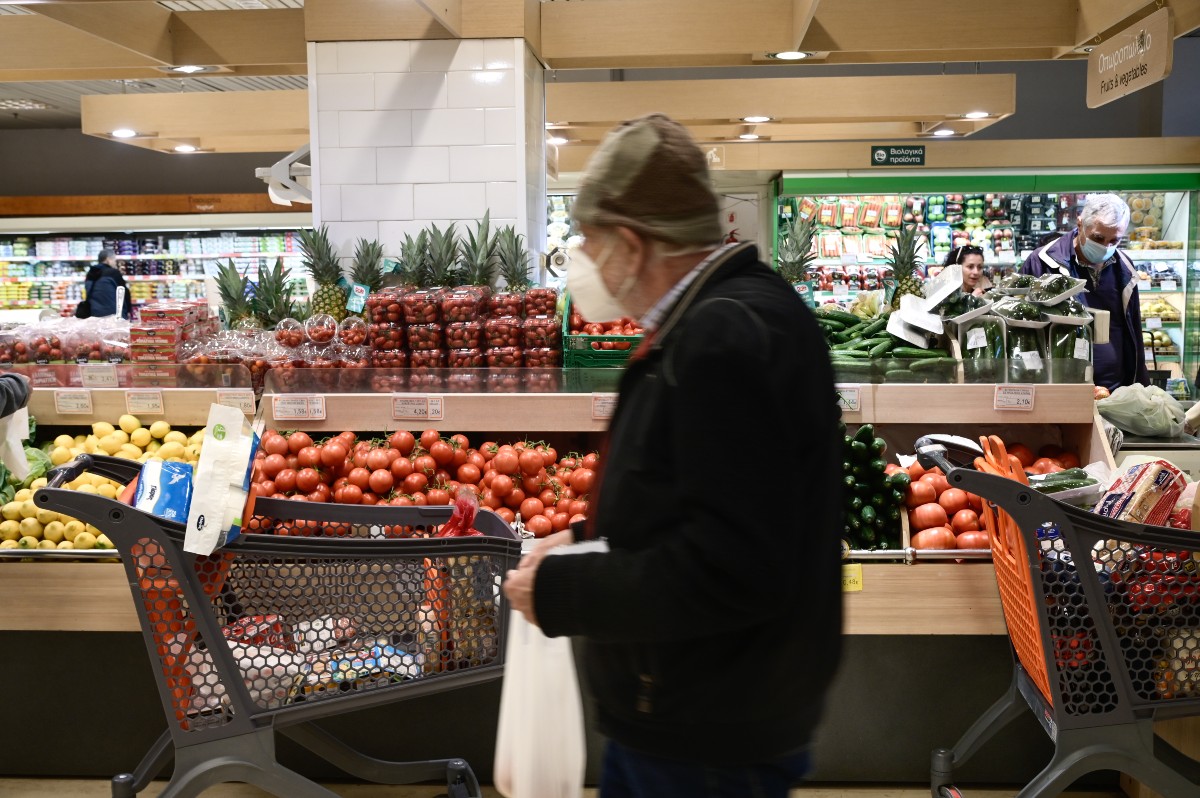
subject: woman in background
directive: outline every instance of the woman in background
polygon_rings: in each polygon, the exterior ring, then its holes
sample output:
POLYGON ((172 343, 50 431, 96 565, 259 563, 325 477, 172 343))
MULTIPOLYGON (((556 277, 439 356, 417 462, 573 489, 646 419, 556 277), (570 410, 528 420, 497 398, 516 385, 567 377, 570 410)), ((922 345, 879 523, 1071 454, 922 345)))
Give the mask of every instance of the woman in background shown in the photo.
POLYGON ((961 266, 963 282, 962 289, 965 293, 982 296, 985 290, 991 287, 991 283, 983 273, 984 258, 982 248, 972 245, 964 245, 951 250, 944 262, 943 266, 948 267, 956 264, 961 266))

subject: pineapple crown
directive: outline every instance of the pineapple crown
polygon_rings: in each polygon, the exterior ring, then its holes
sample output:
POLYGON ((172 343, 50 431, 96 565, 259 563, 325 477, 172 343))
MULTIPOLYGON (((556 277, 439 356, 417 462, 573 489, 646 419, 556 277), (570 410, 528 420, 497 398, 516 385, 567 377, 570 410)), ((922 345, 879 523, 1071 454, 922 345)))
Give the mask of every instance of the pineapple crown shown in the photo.
POLYGON ((253 316, 253 300, 248 297, 250 290, 248 278, 237 270, 235 263, 230 259, 226 264, 218 264, 218 274, 216 279, 221 299, 227 315, 227 320, 231 323, 253 316))
POLYGON ((780 241, 778 254, 779 272, 789 283, 801 282, 805 279, 808 267, 817 257, 813 249, 813 240, 816 230, 815 218, 794 220, 780 241))
POLYGON ((343 273, 328 236, 328 229, 325 224, 313 230, 301 230, 298 237, 305 267, 318 285, 335 285, 343 273))
POLYGON ((423 286, 428 285, 428 272, 429 268, 428 249, 428 230, 421 230, 415 239, 411 235, 406 233, 400 248, 398 272, 404 285, 423 286))
POLYGON ((253 312, 265 329, 272 329, 283 319, 294 315, 296 303, 292 300, 294 288, 290 281, 291 277, 290 269, 285 268, 282 258, 278 258, 270 269, 261 269, 254 297, 250 304, 253 312))
POLYGON ((449 286, 455 284, 458 270, 459 238, 455 225, 452 221, 443 232, 436 224, 431 225, 428 240, 428 250, 429 264, 428 277, 431 285, 436 287, 449 286))
POLYGON ((463 282, 471 285, 490 286, 494 283, 496 274, 496 259, 497 237, 490 232, 490 212, 486 212, 478 223, 475 231, 468 230, 459 245, 463 282))
POLYGON ((893 267, 893 273, 897 278, 910 275, 919 268, 920 262, 918 253, 920 238, 915 224, 906 224, 899 229, 890 249, 888 263, 893 267))
POLYGON ((353 282, 366 286, 371 293, 378 291, 382 286, 384 278, 382 269, 383 263, 383 246, 377 241, 370 241, 361 237, 357 242, 351 274, 353 282))
POLYGON ((529 275, 528 253, 524 245, 524 237, 516 232, 515 227, 509 225, 499 230, 497 234, 496 254, 500 264, 500 272, 508 287, 515 290, 520 290, 528 287, 531 283, 529 275))

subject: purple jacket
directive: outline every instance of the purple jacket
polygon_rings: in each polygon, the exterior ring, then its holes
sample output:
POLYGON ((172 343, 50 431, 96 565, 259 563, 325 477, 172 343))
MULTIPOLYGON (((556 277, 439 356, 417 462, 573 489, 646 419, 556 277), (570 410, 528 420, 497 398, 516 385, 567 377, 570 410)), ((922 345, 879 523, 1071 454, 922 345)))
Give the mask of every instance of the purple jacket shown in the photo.
POLYGON ((1033 251, 1022 265, 1022 273, 1039 276, 1051 271, 1075 278, 1083 278, 1089 280, 1089 289, 1078 297, 1085 305, 1110 312, 1110 340, 1122 335, 1120 356, 1112 343, 1094 346, 1094 384, 1112 389, 1134 383, 1149 384, 1149 376, 1143 352, 1139 297, 1136 282, 1136 269, 1126 255, 1119 250, 1105 265, 1105 269, 1115 269, 1116 295, 1107 297, 1097 294, 1092 287, 1089 270, 1080 268, 1076 257, 1074 245, 1078 230, 1074 230, 1050 243, 1033 251))

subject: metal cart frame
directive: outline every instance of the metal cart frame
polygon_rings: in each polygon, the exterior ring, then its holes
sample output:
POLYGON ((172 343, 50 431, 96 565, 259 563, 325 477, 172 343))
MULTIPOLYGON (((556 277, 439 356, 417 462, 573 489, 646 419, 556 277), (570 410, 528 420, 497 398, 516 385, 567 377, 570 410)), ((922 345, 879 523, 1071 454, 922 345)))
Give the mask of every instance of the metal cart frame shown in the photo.
MULTIPOLYGON (((481 789, 467 762, 456 758, 415 762, 390 762, 363 755, 313 723, 323 717, 491 681, 502 675, 508 609, 497 584, 506 570, 517 566, 521 541, 497 515, 481 511, 475 526, 487 536, 399 539, 295 537, 247 534, 207 558, 183 552, 183 526, 100 496, 61 489, 61 485, 87 470, 126 483, 140 472, 138 464, 115 458, 83 455, 51 472, 48 486, 34 493, 36 505, 91 523, 108 535, 121 553, 168 726, 134 771, 112 779, 113 798, 133 798, 175 758, 174 773, 161 798, 194 796, 216 784, 232 781, 248 782, 282 798, 336 798, 336 794, 276 762, 276 731, 355 778, 386 784, 404 784, 445 779, 451 798, 478 798, 481 789), (408 567, 409 572, 428 575, 431 565, 445 575, 458 564, 476 576, 477 615, 488 613, 486 640, 488 656, 431 668, 396 683, 376 681, 347 691, 332 690, 308 700, 267 700, 252 694, 246 673, 230 645, 210 644, 229 636, 221 621, 231 610, 211 611, 219 591, 231 592, 221 569, 236 568, 240 560, 253 561, 252 577, 272 567, 285 569, 294 587, 323 565, 341 567, 351 585, 356 574, 408 567), (216 678, 211 685, 223 693, 217 709, 183 711, 192 695, 181 698, 180 669, 170 667, 164 651, 163 629, 190 634, 188 645, 201 651, 216 678)), ((400 525, 432 527, 447 521, 452 507, 355 507, 260 499, 256 512, 287 519, 386 526, 400 525)), ((431 624, 453 617, 450 590, 444 590, 433 611, 431 624)), ((459 636, 460 652, 478 643, 459 636)), ((379 614, 378 579, 372 605, 379 614)))

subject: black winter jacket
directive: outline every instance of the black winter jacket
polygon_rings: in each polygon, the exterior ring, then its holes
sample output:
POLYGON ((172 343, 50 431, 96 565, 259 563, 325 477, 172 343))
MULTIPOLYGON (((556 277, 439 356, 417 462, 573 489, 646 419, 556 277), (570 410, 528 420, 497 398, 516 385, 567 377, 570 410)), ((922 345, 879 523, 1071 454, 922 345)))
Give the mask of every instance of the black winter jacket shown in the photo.
POLYGON ((790 286, 760 261, 753 244, 733 248, 707 267, 670 311, 648 348, 633 359, 623 376, 593 509, 596 536, 607 538, 611 553, 546 557, 540 565, 534 588, 535 614, 547 636, 584 636, 583 677, 595 699, 601 732, 631 748, 663 757, 732 765, 766 761, 807 746, 822 712, 823 697, 839 662, 841 625, 839 539, 843 524, 839 456, 841 445, 833 375, 824 341, 810 312, 790 286))
POLYGON ((92 317, 112 316, 119 313, 115 301, 118 287, 125 287, 123 306, 119 312, 122 318, 131 319, 131 300, 128 286, 121 272, 115 268, 101 263, 92 265, 85 277, 85 293, 90 305, 92 317))

